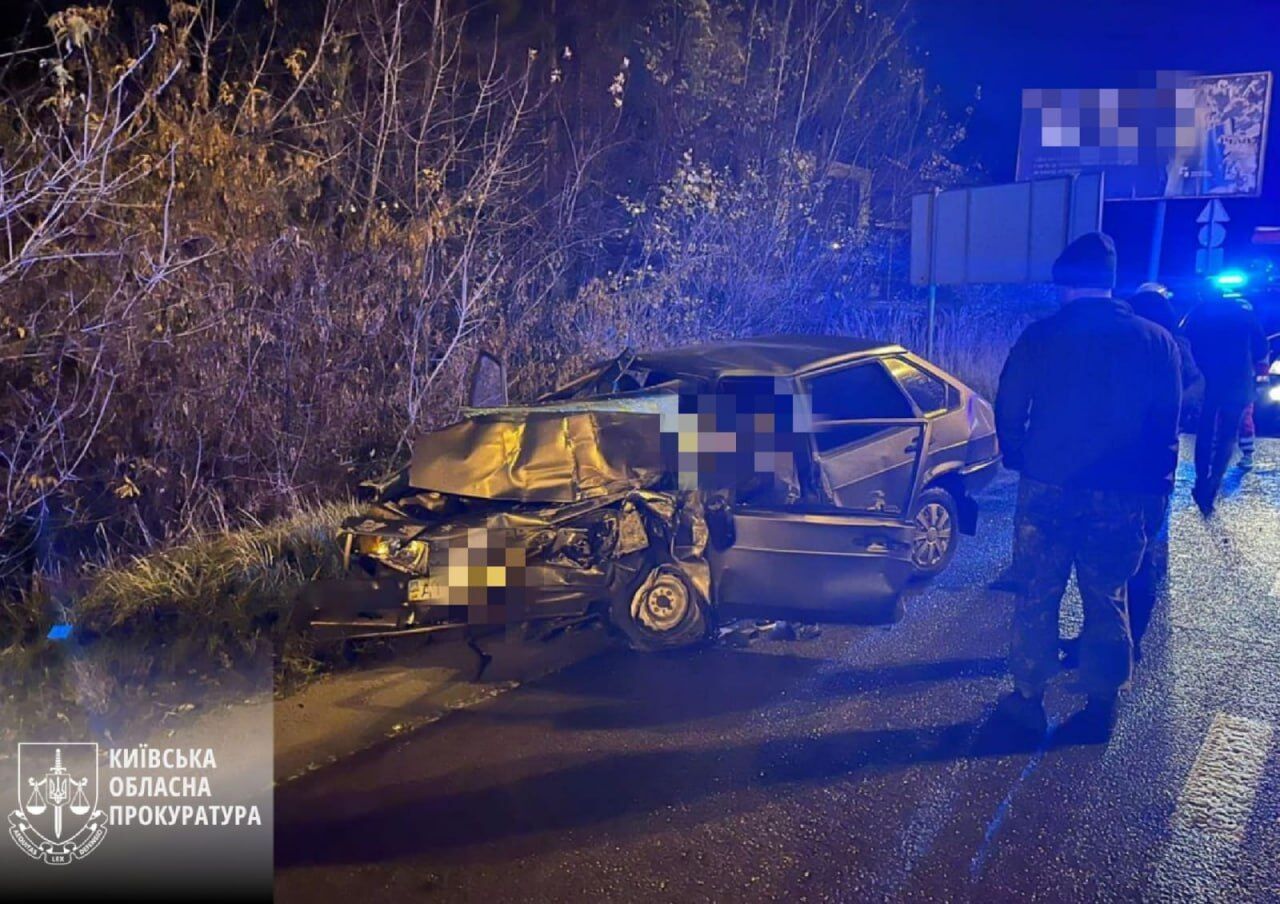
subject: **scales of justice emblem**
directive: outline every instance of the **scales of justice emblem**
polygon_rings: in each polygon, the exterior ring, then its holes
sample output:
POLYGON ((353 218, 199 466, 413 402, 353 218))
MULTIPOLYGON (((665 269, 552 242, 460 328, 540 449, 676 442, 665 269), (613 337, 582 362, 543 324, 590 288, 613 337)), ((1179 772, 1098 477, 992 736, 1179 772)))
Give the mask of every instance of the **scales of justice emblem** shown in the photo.
POLYGON ((18 759, 19 808, 9 813, 10 835, 18 846, 31 857, 56 865, 66 864, 84 857, 98 846, 107 831, 104 813, 97 809, 98 785, 98 747, 96 743, 59 742, 55 743, 20 743, 18 759))

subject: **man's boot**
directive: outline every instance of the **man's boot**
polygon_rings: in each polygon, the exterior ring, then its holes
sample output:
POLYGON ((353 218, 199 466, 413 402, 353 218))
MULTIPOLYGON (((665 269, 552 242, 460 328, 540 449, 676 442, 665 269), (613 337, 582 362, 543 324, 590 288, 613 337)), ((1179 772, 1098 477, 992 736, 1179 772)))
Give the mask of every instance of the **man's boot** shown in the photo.
POLYGON ((1115 728, 1118 712, 1118 697, 1115 693, 1107 695, 1090 695, 1087 699, 1085 707, 1069 719, 1058 732, 1058 742, 1065 744, 1104 744, 1108 742, 1115 728))

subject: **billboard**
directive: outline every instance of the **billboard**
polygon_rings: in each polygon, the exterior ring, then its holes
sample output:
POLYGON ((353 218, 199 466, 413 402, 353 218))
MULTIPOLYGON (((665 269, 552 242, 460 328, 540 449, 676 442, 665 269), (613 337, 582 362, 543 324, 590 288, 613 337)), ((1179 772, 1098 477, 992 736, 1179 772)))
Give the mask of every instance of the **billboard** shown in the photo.
POLYGON ((1272 86, 1270 71, 1207 76, 1161 73, 1154 88, 1102 89, 1030 89, 1024 90, 1017 170, 1019 180, 1074 173, 1105 172, 1108 200, 1147 200, 1171 198, 1256 197, 1261 193, 1272 86))
POLYGON ((1053 261, 1073 238, 1101 227, 1104 175, 1098 173, 944 191, 912 197, 910 278, 913 285, 955 285, 981 283, 1025 283, 1050 281, 1053 261))

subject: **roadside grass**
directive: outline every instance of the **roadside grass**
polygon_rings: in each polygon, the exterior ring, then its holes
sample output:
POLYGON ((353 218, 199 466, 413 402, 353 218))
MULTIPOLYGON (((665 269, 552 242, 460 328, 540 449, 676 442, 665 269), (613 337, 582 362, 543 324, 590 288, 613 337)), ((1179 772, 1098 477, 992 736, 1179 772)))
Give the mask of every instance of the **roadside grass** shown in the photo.
MULTIPOLYGON (((1017 337, 1028 324, 1049 311, 1051 303, 1042 293, 1028 293, 1027 302, 1016 306, 1004 299, 992 300, 977 298, 939 304, 936 313, 935 340, 932 362, 957 377, 989 400, 994 400, 1000 374, 1009 351, 1017 337)), ((922 356, 926 356, 928 325, 927 307, 918 303, 853 307, 841 317, 840 332, 847 334, 897 343, 922 356)))
POLYGON ((305 654, 287 630, 296 595, 307 582, 340 574, 342 556, 334 535, 342 519, 358 511, 352 502, 322 504, 289 517, 136 558, 123 567, 108 567, 91 576, 90 583, 69 614, 79 633, 90 638, 103 635, 132 636, 156 652, 155 664, 168 670, 185 660, 235 660, 268 639, 284 663, 305 654))
POLYGON ((188 698, 204 698, 223 690, 231 695, 270 682, 297 684, 321 668, 305 636, 290 630, 290 616, 299 590, 309 581, 340 574, 342 556, 334 535, 340 521, 357 510, 352 502, 322 504, 284 519, 202 539, 123 562, 101 565, 78 577, 72 586, 41 585, 32 595, 0 603, 0 728, 21 738, 25 730, 46 727, 51 717, 81 730, 90 723, 131 724, 170 714, 188 698), (73 633, 62 641, 48 638, 49 631, 56 624, 70 624, 73 633))

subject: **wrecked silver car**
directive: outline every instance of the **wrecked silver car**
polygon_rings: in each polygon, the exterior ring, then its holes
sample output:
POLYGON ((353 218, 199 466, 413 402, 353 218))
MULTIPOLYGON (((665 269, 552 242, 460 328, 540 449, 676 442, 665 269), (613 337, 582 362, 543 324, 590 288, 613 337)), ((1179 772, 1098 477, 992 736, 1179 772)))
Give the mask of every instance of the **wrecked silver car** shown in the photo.
POLYGON ((459 422, 418 439, 408 466, 383 483, 366 485, 370 506, 342 528, 348 576, 310 587, 305 609, 316 629, 350 636, 409 632, 441 625, 512 624, 603 615, 636 649, 659 651, 705 639, 718 616, 763 615, 818 621, 889 622, 900 616, 902 591, 910 580, 939 573, 952 558, 959 534, 976 530, 975 491, 994 474, 998 459, 991 407, 969 388, 899 346, 835 337, 788 337, 756 339, 650 353, 625 352, 529 406, 507 406, 501 364, 483 355, 473 379, 473 405, 459 422))

